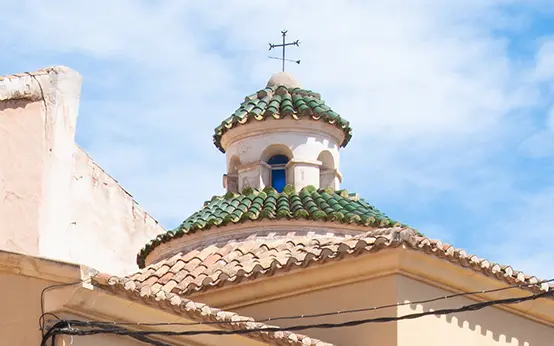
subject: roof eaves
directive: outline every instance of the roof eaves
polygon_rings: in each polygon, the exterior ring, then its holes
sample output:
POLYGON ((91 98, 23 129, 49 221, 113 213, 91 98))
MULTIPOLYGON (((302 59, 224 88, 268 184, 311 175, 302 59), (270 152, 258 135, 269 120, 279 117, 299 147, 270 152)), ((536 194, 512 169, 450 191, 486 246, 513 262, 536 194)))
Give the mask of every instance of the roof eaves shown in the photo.
MULTIPOLYGON (((502 265, 473 255, 469 255, 463 250, 444 243, 438 240, 431 240, 406 227, 395 227, 375 230, 338 241, 331 241, 325 238, 327 242, 325 246, 318 242, 318 251, 311 253, 309 247, 302 243, 302 251, 307 254, 301 258, 291 258, 285 263, 281 263, 276 256, 273 261, 269 262, 250 264, 248 269, 242 266, 238 257, 233 260, 239 264, 233 273, 227 271, 224 276, 216 273, 201 272, 202 282, 192 279, 180 289, 179 294, 186 294, 203 291, 218 287, 235 284, 274 274, 351 257, 403 246, 407 249, 417 251, 446 260, 459 266, 467 268, 502 281, 511 285, 522 285, 523 289, 537 293, 543 291, 554 290, 554 285, 542 282, 539 278, 527 275, 508 266, 502 265)), ((170 262, 174 265, 180 265, 178 256, 187 256, 178 254, 171 258, 153 265, 142 271, 126 278, 116 278, 121 284, 128 285, 143 286, 142 282, 155 275, 156 270, 170 262), (139 274, 143 280, 137 280, 139 274)), ((258 247, 267 247, 269 252, 272 248, 263 242, 258 247)), ((184 265, 179 271, 186 270, 184 265)), ((184 284, 179 282, 179 287, 184 284)), ((219 257, 224 258, 224 254, 219 257)))
MULTIPOLYGON (((234 330, 275 328, 260 322, 255 322, 252 318, 239 315, 236 313, 225 311, 183 298, 176 294, 161 291, 156 294, 146 294, 138 289, 137 285, 129 284, 122 284, 120 280, 105 274, 101 274, 93 279, 93 284, 101 288, 109 289, 116 294, 125 296, 131 295, 135 298, 139 298, 149 305, 157 305, 159 309, 170 310, 200 323, 207 322, 214 323, 213 326, 225 330, 234 330)), ((285 331, 255 331, 257 332, 248 333, 248 337, 274 345, 305 346, 333 346, 333 344, 324 342, 301 334, 285 331)))

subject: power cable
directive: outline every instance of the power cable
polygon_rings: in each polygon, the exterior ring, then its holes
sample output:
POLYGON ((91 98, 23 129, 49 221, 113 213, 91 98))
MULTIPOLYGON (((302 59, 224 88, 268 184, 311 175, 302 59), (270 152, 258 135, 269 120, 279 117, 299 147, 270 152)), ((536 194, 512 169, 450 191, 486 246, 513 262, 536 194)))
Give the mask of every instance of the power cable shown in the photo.
MULTIPOLYGON (((108 325, 131 325, 154 326, 193 326, 197 325, 224 324, 233 324, 237 322, 248 322, 263 323, 277 321, 290 320, 305 319, 332 316, 372 311, 417 304, 425 304, 433 302, 472 295, 498 292, 512 289, 536 286, 546 283, 554 282, 554 278, 547 280, 543 280, 533 284, 522 284, 512 285, 500 288, 458 293, 421 300, 384 305, 336 311, 319 313, 287 316, 270 317, 254 320, 250 319, 246 320, 230 321, 215 321, 183 323, 175 322, 157 322, 153 323, 143 322, 94 321, 87 321, 91 323, 98 323, 108 325)), ((53 320, 49 322, 60 321, 59 317, 57 320, 53 320)))
POLYGON ((553 296, 554 292, 547 291, 531 295, 520 297, 516 297, 480 302, 455 308, 447 308, 424 312, 403 315, 352 320, 338 323, 324 323, 297 325, 284 328, 278 327, 269 327, 233 330, 195 330, 173 331, 132 331, 122 328, 110 328, 106 325, 75 320, 67 321, 60 321, 50 328, 43 339, 42 346, 46 346, 45 342, 48 338, 58 334, 73 335, 92 335, 105 334, 128 335, 140 336, 155 335, 178 336, 211 335, 238 335, 258 332, 299 331, 309 329, 327 329, 356 326, 371 323, 384 323, 411 319, 415 319, 430 315, 446 315, 463 312, 476 311, 492 306, 504 304, 515 304, 548 296, 553 296), (69 325, 83 327, 95 327, 99 329, 81 330, 73 328, 59 328, 63 325, 69 325))
POLYGON ((93 278, 91 277, 87 278, 87 279, 75 282, 58 284, 51 285, 46 287, 42 289, 40 296, 40 302, 41 314, 39 318, 39 329, 41 330, 43 337, 44 335, 44 317, 48 315, 49 315, 53 316, 59 320, 61 320, 55 314, 51 313, 45 313, 44 310, 44 296, 45 292, 52 289, 70 286, 88 282, 93 278))

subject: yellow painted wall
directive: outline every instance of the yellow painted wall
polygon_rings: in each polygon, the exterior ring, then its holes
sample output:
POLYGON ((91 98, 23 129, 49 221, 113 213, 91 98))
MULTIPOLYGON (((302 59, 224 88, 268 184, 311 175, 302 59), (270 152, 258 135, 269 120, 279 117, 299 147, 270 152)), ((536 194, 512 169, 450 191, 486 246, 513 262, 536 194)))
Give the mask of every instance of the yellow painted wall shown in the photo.
MULTIPOLYGON (((276 316, 317 313, 329 311, 335 311, 387 304, 396 303, 396 281, 394 277, 384 277, 363 282, 315 291, 273 301, 255 304, 235 310, 240 314, 246 316, 251 316, 257 319, 276 316)), ((306 334, 324 341, 333 343, 337 345, 360 346, 376 345, 381 346, 395 346, 397 342, 396 324, 391 323, 386 324, 372 324, 354 327, 335 329, 315 329, 300 331, 298 333, 306 334)), ((396 309, 386 309, 380 311, 359 313, 310 319, 305 319, 290 321, 273 321, 267 323, 284 327, 296 324, 304 324, 336 322, 396 314, 396 309)), ((267 285, 272 285, 269 279, 267 285)))
MULTIPOLYGON (((419 319, 402 321, 398 323, 398 346, 465 346, 469 345, 490 346, 508 345, 513 346, 554 346, 554 328, 494 307, 488 307, 482 310, 442 316, 429 316, 419 319)), ((447 295, 452 293, 403 276, 397 276, 397 288, 399 301, 414 301, 447 295)), ((455 298, 417 306, 409 305, 398 308, 401 315, 425 311, 456 307, 474 303, 475 301, 465 298, 455 298)), ((523 295, 514 290, 514 295, 523 295)), ((534 304, 541 304, 540 298, 534 304)))

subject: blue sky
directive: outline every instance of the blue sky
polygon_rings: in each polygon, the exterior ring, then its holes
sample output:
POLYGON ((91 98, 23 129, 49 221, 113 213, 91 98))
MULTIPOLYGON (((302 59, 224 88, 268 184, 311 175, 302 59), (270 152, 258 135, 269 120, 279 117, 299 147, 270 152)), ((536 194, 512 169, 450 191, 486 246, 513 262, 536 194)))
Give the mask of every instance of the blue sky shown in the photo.
POLYGON ((86 2, 3 0, 0 4, 0 75, 64 64, 80 72, 84 78, 77 141, 151 213, 169 228, 175 227, 213 195, 222 193, 221 176, 224 172, 224 156, 211 144, 212 129, 233 111, 245 96, 263 87, 271 75, 280 69, 279 62, 267 59, 267 43, 279 41, 281 29, 287 28, 291 39, 300 39, 301 47, 290 49, 290 58, 301 59, 303 64, 287 67, 306 88, 320 92, 330 106, 353 124, 354 138, 342 153, 343 187, 358 193, 391 217, 473 253, 543 277, 554 276, 550 265, 554 260, 554 134, 554 3, 545 0, 517 1, 506 0, 332 1, 141 1, 131 0, 86 2))

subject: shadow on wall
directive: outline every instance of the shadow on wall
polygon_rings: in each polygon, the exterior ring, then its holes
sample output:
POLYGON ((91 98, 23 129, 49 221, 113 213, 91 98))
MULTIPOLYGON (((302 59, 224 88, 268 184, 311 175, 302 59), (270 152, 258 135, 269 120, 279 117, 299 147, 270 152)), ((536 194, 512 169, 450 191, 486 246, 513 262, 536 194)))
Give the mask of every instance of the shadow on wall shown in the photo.
MULTIPOLYGON (((322 145, 322 146, 327 148, 330 149, 334 149, 335 147, 331 141, 320 138, 307 137, 305 143, 303 144, 318 143, 322 145)), ((340 148, 340 143, 338 143, 338 144, 340 148)))
POLYGON ((265 149, 264 150, 261 155, 260 160, 267 163, 271 158, 275 156, 280 155, 286 156, 289 160, 293 159, 293 153, 290 148, 286 145, 282 144, 274 144, 269 146, 265 149))
MULTIPOLYGON (((483 345, 490 345, 546 346, 554 344, 554 329, 534 321, 513 314, 495 307, 488 307, 481 310, 463 312, 454 314, 440 315, 432 315, 412 320, 407 320, 400 322, 409 330, 434 330, 437 337, 441 336, 436 332, 438 331, 446 337, 459 341, 452 345, 476 344, 483 345)), ((465 298, 453 298, 425 304, 411 304, 400 309, 399 316, 418 312, 429 312, 441 309, 455 308, 478 302, 465 298)), ((413 290, 409 300, 420 300, 435 297, 444 296, 451 293, 428 286, 427 293, 423 295, 419 290, 413 290)), ((514 296, 524 296, 524 294, 514 292, 514 296)))
POLYGON ((16 99, 14 100, 0 100, 0 112, 9 109, 22 109, 35 102, 31 101, 19 99, 16 99))

